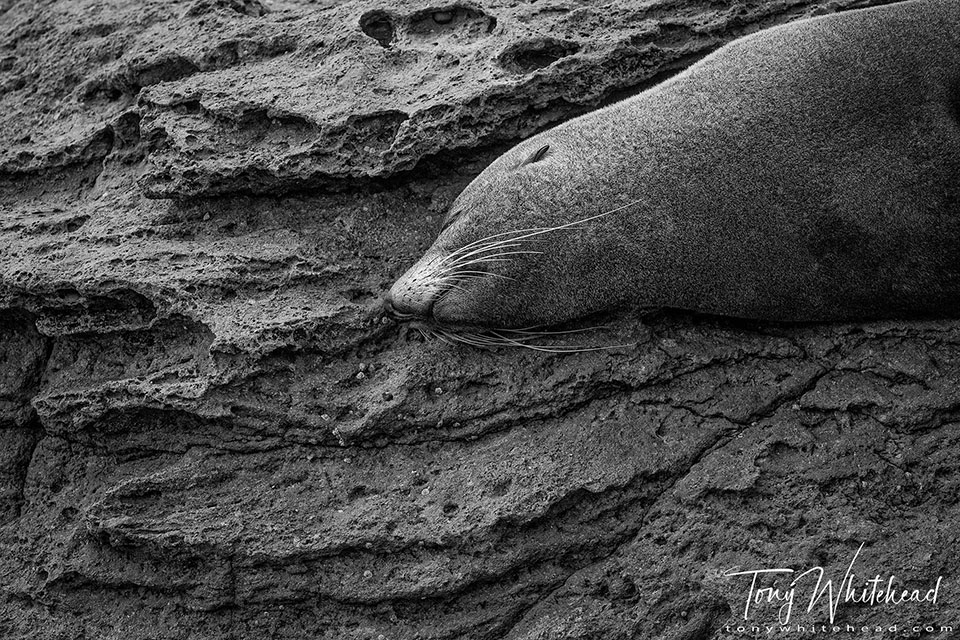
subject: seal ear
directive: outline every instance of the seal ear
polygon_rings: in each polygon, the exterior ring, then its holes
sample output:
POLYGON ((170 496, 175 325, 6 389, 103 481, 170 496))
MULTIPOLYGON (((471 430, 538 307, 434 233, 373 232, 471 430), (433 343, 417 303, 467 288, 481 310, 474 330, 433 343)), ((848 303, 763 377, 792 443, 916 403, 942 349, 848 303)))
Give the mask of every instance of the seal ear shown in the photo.
POLYGON ((520 167, 535 163, 543 159, 547 154, 550 148, 549 144, 541 147, 528 157, 524 162, 519 165, 520 167))
POLYGON ((442 223, 440 231, 441 233, 447 229, 461 214, 462 210, 459 209, 455 210, 449 210, 442 223))

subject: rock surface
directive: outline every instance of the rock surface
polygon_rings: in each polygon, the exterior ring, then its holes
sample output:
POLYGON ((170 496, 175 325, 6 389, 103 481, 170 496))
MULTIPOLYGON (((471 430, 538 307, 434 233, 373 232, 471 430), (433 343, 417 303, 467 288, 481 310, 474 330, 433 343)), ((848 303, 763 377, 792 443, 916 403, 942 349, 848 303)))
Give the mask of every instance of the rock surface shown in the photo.
MULTIPOLYGON (((431 242, 444 208, 484 165, 524 136, 651 85, 738 35, 796 18, 876 3, 853 0, 630 0, 601 6, 575 0, 454 2, 293 0, 0 1, 0 580, 0 638, 642 638, 696 640, 747 636, 723 628, 740 620, 750 581, 723 575, 733 568, 826 566, 837 582, 862 542, 858 573, 890 575, 916 589, 945 576, 939 605, 840 608, 838 624, 959 623, 957 521, 960 517, 960 323, 937 322, 791 327, 728 322, 673 314, 620 314, 598 340, 630 347, 569 355, 516 351, 483 352, 424 340, 381 319, 376 298, 431 242)), ((808 615, 797 607, 795 622, 823 620, 823 607, 808 615)), ((773 604, 751 619, 775 619, 773 604)))

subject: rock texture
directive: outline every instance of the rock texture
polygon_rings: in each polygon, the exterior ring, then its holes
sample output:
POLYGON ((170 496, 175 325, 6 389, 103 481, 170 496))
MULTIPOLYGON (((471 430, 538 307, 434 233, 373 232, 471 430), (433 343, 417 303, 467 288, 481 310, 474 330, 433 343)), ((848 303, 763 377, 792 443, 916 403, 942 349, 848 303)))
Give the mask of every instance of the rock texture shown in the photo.
MULTIPOLYGON (((916 589, 945 576, 939 604, 841 608, 840 624, 958 623, 960 484, 960 324, 946 321, 793 327, 736 323, 672 314, 611 316, 607 331, 584 340, 631 346, 567 356, 515 350, 487 352, 423 341, 380 317, 376 297, 432 241, 442 210, 485 164, 523 136, 656 83, 738 35, 803 16, 879 3, 850 0, 630 0, 604 5, 568 0, 464 2, 257 0, 0 0, 0 635, 4 638, 278 638, 423 639, 646 638, 667 640, 745 637, 723 628, 740 620, 749 582, 723 576, 732 568, 824 566, 839 579, 861 542, 860 574, 889 573, 916 589)), ((822 608, 795 621, 823 620, 822 608)), ((770 606, 751 619, 776 617, 770 606)))

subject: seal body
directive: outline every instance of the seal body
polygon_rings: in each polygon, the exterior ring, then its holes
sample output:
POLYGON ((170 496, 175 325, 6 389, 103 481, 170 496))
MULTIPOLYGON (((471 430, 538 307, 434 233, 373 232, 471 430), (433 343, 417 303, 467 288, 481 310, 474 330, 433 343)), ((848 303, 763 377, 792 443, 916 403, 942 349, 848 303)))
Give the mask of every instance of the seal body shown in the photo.
POLYGON ((673 78, 634 97, 570 121, 524 141, 490 164, 451 206, 450 223, 420 261, 393 285, 386 303, 400 315, 427 318, 441 324, 504 327, 549 324, 620 306, 677 308, 727 316, 784 321, 844 320, 960 313, 960 1, 918 0, 794 22, 734 41, 673 78), (460 276, 449 265, 471 261, 460 276))

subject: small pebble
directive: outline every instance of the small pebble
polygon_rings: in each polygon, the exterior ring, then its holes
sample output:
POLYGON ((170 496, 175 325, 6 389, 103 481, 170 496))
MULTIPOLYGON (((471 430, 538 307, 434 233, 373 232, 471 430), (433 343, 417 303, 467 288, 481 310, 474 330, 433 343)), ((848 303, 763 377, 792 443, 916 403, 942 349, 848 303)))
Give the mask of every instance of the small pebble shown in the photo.
POLYGON ((434 391, 436 395, 442 395, 444 391, 443 390, 441 387, 436 387, 434 391))
POLYGON ((369 579, 370 578, 371 578, 373 574, 372 573, 370 570, 366 570, 368 571, 364 571, 364 577, 369 579))

